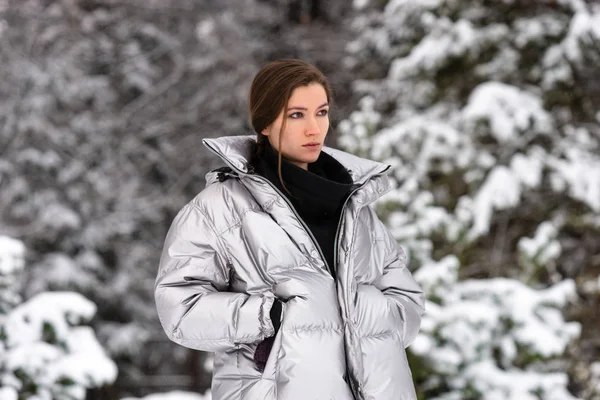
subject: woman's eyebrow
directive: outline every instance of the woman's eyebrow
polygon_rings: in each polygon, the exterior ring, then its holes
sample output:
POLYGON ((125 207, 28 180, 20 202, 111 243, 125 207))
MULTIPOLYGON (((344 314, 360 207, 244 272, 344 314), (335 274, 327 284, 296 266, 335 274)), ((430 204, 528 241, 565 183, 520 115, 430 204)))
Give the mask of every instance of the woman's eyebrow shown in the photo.
MULTIPOLYGON (((306 111, 308 109, 304 107, 290 107, 287 109, 288 111, 294 109, 302 110, 306 111)), ((316 108, 318 109, 328 105, 328 102, 326 102, 321 105, 316 108)))

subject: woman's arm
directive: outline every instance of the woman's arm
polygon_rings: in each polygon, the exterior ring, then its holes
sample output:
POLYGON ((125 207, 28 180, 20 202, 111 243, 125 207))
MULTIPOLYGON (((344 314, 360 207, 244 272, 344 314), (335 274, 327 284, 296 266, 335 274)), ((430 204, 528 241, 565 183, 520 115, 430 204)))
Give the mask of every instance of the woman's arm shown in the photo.
POLYGON ((161 256, 158 274, 155 285, 155 299, 160 322, 168 337, 173 341, 181 345, 198 350, 215 352, 233 349, 240 343, 251 343, 260 341, 274 334, 274 329, 268 314, 275 298, 268 293, 261 295, 252 295, 228 292, 230 269, 226 261, 228 256, 217 253, 217 235, 203 211, 196 204, 188 203, 176 216, 167 234, 161 256))
POLYGON ((422 316, 425 310, 425 301, 424 294, 420 286, 414 279, 407 266, 406 255, 387 227, 383 226, 385 233, 384 241, 386 250, 385 265, 382 276, 372 284, 378 289, 391 301, 393 301, 398 307, 403 324, 403 342, 405 347, 408 347, 414 340, 417 335, 420 328, 422 316))

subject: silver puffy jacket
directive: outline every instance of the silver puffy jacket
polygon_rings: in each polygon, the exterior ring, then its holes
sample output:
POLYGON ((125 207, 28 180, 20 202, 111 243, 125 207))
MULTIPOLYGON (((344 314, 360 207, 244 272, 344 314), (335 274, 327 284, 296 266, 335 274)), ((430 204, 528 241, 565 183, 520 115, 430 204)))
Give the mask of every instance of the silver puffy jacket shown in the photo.
POLYGON ((386 173, 390 166, 362 158, 328 147, 322 148, 349 170, 354 182, 359 184, 344 205, 336 236, 335 264, 337 273, 333 278, 315 238, 284 195, 265 178, 248 172, 248 161, 252 136, 230 136, 202 141, 231 168, 230 179, 219 179, 216 171, 209 172, 205 189, 179 211, 170 228, 165 241, 155 287, 155 299, 161 324, 171 341, 193 349, 215 352, 212 392, 212 400, 352 400, 415 400, 416 395, 405 351, 417 335, 424 310, 423 292, 407 268, 405 254, 369 205, 392 188, 386 173), (269 312, 275 297, 284 301, 282 321, 264 370, 260 373, 253 360, 254 351, 261 340, 274 334, 269 312))

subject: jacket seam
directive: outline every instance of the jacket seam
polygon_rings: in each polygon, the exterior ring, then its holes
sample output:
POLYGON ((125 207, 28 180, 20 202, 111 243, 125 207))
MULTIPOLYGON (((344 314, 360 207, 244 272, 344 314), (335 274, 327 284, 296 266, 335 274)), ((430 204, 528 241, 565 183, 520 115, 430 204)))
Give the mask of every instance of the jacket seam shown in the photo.
MULTIPOLYGON (((232 264, 232 259, 229 251, 225 243, 223 243, 221 235, 217 231, 214 222, 202 209, 200 206, 194 203, 189 203, 199 211, 208 223, 207 224, 215 236, 217 241, 217 245, 219 246, 222 251, 221 254, 225 257, 226 261, 226 268, 230 268, 232 264)), ((223 279, 228 282, 230 277, 228 273, 227 276, 224 276, 223 279)))
POLYGON ((386 331, 369 334, 365 335, 359 336, 359 339, 364 339, 377 338, 389 336, 395 335, 393 334, 398 330, 386 330, 386 331))
POLYGON ((261 208, 268 212, 271 208, 273 204, 277 202, 278 199, 276 198, 274 198, 270 200, 263 204, 261 208))
MULTIPOLYGON (((400 244, 396 240, 392 238, 390 244, 385 236, 384 238, 386 243, 388 243, 391 247, 391 252, 390 250, 384 259, 386 261, 384 270, 397 261, 401 264, 401 268, 407 268, 407 263, 406 254, 404 250, 400 244)), ((389 229, 384 224, 383 229, 388 229, 389 233, 389 229)))
POLYGON ((239 343, 246 343, 240 340, 252 339, 252 341, 256 341, 261 339, 261 335, 245 335, 239 337, 237 341, 233 341, 228 338, 224 338, 220 337, 221 338, 200 337, 192 339, 177 339, 178 342, 200 342, 207 341, 231 344, 235 345, 239 343))
POLYGON ((207 341, 221 343, 229 344, 231 343, 228 339, 220 338, 213 338, 199 337, 201 338, 187 339, 179 338, 178 337, 177 342, 183 343, 194 342, 198 343, 199 342, 203 342, 207 341))
POLYGON ((342 333, 343 329, 340 327, 318 326, 314 326, 316 327, 303 327, 287 328, 283 329, 283 332, 288 333, 293 333, 317 331, 323 332, 324 331, 330 331, 338 333, 342 333))
POLYGON ((249 212, 258 210, 261 207, 257 206, 249 206, 243 210, 239 213, 238 214, 238 218, 236 218, 235 222, 225 228, 220 232, 215 231, 215 233, 219 238, 226 233, 232 229, 236 227, 240 226, 245 217, 249 212))
POLYGON ((261 302, 259 308, 258 316, 259 322, 259 334, 261 338, 265 336, 266 336, 266 331, 267 331, 263 325, 264 317, 265 319, 265 314, 264 310, 267 299, 267 297, 265 296, 261 296, 261 302))

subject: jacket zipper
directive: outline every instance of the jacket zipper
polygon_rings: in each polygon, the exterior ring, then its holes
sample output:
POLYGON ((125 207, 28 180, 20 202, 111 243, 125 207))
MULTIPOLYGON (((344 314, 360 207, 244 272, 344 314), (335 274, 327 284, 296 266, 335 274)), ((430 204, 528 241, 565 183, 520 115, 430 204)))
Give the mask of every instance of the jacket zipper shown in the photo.
POLYGON ((338 245, 339 235, 341 224, 345 214, 344 212, 347 204, 349 200, 354 194, 356 192, 366 185, 370 179, 381 174, 391 167, 387 166, 385 169, 370 176, 368 178, 364 183, 354 189, 346 198, 343 205, 340 213, 340 217, 336 231, 334 242, 334 265, 338 264, 337 263, 338 245))
MULTIPOLYGON (((337 264, 338 245, 339 235, 342 219, 346 216, 344 212, 348 201, 354 194, 356 192, 366 185, 371 178, 381 175, 390 168, 389 164, 386 168, 368 177, 365 182, 353 190, 347 197, 343 204, 334 241, 334 265, 337 264)), ((352 394, 356 395, 360 399, 364 398, 362 391, 362 385, 353 378, 349 376, 349 380, 352 392, 358 392, 352 394)), ((350 290, 350 274, 348 274, 347 289, 345 295, 345 302, 346 300, 345 308, 346 318, 350 321, 350 314, 349 309, 351 288, 350 290)))

